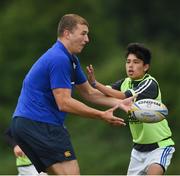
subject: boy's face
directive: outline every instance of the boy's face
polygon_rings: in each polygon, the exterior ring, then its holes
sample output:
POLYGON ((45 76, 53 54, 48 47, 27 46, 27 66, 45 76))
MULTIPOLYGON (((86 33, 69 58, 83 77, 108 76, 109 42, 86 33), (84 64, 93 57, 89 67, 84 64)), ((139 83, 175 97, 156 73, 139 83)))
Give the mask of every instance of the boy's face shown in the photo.
POLYGON ((133 54, 129 54, 126 61, 126 70, 127 76, 134 80, 140 79, 144 76, 146 72, 149 68, 149 64, 144 64, 143 60, 139 59, 133 54))

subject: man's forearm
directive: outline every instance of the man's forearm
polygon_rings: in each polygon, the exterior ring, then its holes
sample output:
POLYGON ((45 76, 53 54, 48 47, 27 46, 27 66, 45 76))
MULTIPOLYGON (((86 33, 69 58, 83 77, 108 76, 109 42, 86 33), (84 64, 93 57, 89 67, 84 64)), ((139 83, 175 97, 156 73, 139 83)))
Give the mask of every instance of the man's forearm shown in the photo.
POLYGON ((94 119, 98 119, 103 120, 113 125, 123 126, 127 125, 124 122, 124 120, 122 118, 116 117, 113 115, 113 111, 119 107, 117 106, 115 106, 105 111, 101 111, 90 107, 80 102, 79 101, 72 98, 68 99, 65 100, 67 101, 62 104, 64 104, 63 107, 60 108, 60 110, 71 113, 76 114, 82 117, 85 117, 94 119))
POLYGON ((103 111, 97 110, 88 106, 81 102, 73 98, 68 98, 70 99, 66 99, 59 107, 60 110, 66 112, 75 114, 85 117, 89 117, 101 119, 101 114, 102 116, 103 111))
POLYGON ((92 94, 86 94, 84 97, 87 101, 100 105, 111 107, 115 106, 121 102, 121 100, 116 98, 110 97, 109 97, 105 95, 99 91, 97 90, 95 90, 90 93, 92 94))

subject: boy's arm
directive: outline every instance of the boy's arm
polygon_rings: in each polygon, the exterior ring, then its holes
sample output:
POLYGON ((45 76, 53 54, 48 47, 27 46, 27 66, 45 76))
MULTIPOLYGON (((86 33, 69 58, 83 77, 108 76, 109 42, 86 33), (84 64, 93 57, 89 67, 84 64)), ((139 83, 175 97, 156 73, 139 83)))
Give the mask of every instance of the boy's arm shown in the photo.
POLYGON ((92 65, 88 65, 90 66, 87 66, 87 70, 88 80, 89 82, 92 86, 93 87, 95 88, 104 94, 104 95, 120 99, 125 99, 126 97, 126 95, 122 92, 119 90, 112 89, 111 87, 103 85, 102 83, 98 82, 95 78, 94 69, 92 65))

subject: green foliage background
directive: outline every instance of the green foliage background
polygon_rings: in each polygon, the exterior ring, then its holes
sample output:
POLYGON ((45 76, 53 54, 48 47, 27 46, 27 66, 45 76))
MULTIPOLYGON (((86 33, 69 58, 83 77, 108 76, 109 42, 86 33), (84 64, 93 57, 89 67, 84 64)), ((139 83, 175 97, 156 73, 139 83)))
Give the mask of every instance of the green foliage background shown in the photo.
MULTIPOLYGON (((130 0, 75 0, 1 0, 0 5, 0 78, 1 82, 0 101, 0 174, 17 174, 14 157, 12 151, 5 142, 3 136, 4 130, 9 126, 21 87, 22 81, 25 75, 29 69, 42 53, 46 51, 56 40, 56 30, 60 17, 67 13, 76 13, 81 15, 87 19, 90 25, 90 42, 81 55, 79 56, 84 70, 87 64, 93 64, 96 71, 97 79, 106 84, 113 82, 125 76, 124 62, 125 64, 124 52, 126 47, 129 42, 144 42, 152 51, 153 55, 153 59, 150 73, 158 79, 162 90, 163 101, 169 107, 169 115, 168 120, 173 133, 173 137, 176 143, 176 151, 167 174, 180 174, 179 164, 180 162, 180 144, 178 135, 178 131, 180 127, 180 121, 178 117, 178 112, 180 105, 180 86, 179 82, 180 74, 180 59, 179 61, 180 42, 179 38, 180 34, 179 9, 180 1, 176 0, 171 1, 157 0, 138 0, 134 1, 130 0)), ((128 127, 119 128, 110 126, 100 121, 78 118, 77 116, 69 115, 66 124, 70 132, 79 162, 82 174, 126 174, 132 145, 130 133, 128 127)), ((120 115, 126 118, 125 114, 120 113, 120 115)), ((103 108, 92 105, 91 106, 98 108, 103 108)), ((77 93, 74 95, 79 99, 77 93)))

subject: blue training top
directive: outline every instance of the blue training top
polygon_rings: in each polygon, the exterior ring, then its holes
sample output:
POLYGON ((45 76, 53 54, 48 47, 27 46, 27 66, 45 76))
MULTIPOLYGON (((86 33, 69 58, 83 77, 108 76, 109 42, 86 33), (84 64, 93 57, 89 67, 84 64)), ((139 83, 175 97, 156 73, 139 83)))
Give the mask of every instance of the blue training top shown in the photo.
POLYGON ((83 71, 77 58, 72 56, 60 41, 57 41, 49 50, 40 57, 32 67, 26 76, 23 82, 21 93, 19 97, 18 101, 13 117, 19 116, 37 121, 49 123, 54 124, 63 124, 65 117, 67 113, 59 110, 52 92, 52 89, 59 88, 64 88, 73 89, 74 84, 81 84, 88 80, 87 79, 83 71))

